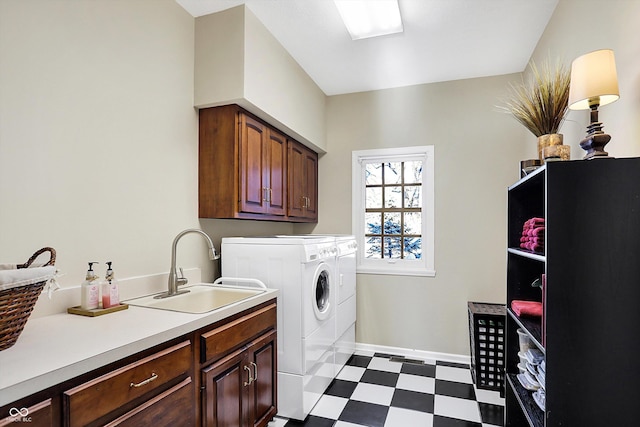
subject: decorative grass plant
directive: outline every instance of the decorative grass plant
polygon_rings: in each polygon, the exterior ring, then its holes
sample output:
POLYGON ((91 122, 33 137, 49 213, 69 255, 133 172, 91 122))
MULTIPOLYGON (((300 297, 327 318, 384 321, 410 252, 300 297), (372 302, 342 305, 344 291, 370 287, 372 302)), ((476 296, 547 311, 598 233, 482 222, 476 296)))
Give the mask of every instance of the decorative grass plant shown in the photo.
POLYGON ((523 81, 518 84, 510 84, 508 95, 500 109, 511 114, 518 121, 537 137, 544 135, 557 133, 567 114, 570 83, 570 70, 558 61, 553 65, 547 60, 539 69, 532 60, 530 66, 532 74, 528 82, 523 81))

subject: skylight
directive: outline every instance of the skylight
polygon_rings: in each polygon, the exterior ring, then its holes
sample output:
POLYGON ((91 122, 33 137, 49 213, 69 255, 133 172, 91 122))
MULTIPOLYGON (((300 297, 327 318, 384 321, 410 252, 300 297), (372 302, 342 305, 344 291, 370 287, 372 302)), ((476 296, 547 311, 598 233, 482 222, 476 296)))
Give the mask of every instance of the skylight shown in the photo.
POLYGON ((398 0, 334 0, 342 18, 353 40, 373 37, 403 32, 403 27, 398 4, 398 0))

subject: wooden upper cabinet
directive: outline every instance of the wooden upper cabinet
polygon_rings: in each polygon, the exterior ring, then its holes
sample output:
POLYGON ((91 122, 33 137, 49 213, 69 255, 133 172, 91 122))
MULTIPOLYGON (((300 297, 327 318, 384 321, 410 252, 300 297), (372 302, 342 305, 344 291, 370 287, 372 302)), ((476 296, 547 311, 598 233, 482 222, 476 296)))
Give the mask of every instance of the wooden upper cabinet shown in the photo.
POLYGON ((290 140, 288 146, 289 176, 289 192, 288 215, 291 217, 297 217, 312 220, 317 220, 318 211, 317 210, 317 164, 318 160, 317 153, 310 150, 301 144, 290 140))
MULTIPOLYGON (((199 138, 199 217, 204 218, 238 218, 282 221, 309 222, 317 220, 317 154, 307 149, 236 105, 200 109, 199 138), (306 155, 313 159, 313 177, 304 176, 306 181, 298 183, 291 176, 291 142, 307 150, 306 155), (290 186, 294 183, 306 187, 295 192, 298 196, 292 199, 290 186), (301 212, 288 206, 294 199, 301 212)), ((301 156, 296 171, 308 170, 304 165, 310 162, 301 156)))

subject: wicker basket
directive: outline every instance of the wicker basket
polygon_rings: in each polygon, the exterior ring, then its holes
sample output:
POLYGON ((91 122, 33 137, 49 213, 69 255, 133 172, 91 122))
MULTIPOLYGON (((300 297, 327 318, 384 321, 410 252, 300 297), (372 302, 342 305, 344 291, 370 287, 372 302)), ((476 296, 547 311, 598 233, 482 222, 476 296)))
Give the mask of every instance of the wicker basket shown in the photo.
MULTIPOLYGON (((47 281, 42 281, 28 285, 15 287, 8 289, 0 290, 0 350, 4 350, 14 345, 22 331, 47 281)), ((38 257, 45 252, 49 252, 50 260, 42 266, 50 266, 54 265, 56 257, 56 253, 54 249, 49 247, 45 247, 33 254, 26 263, 17 265, 16 269, 29 268, 38 257)))

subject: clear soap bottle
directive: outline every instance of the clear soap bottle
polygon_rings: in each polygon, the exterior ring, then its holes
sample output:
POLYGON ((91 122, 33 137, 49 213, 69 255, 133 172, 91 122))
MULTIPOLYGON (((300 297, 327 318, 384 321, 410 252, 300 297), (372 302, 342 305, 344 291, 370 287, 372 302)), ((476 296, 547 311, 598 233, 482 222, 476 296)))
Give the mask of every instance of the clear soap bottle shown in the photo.
POLYGON ((86 275, 85 281, 81 285, 81 309, 88 310, 99 308, 100 294, 100 289, 98 281, 98 277, 93 270, 92 266, 98 262, 88 262, 89 268, 86 275))
POLYGON ((108 268, 106 272, 105 280, 102 284, 102 304, 103 308, 107 308, 112 307, 119 305, 119 293, 118 282, 115 278, 114 272, 111 267, 112 262, 107 262, 108 268))

